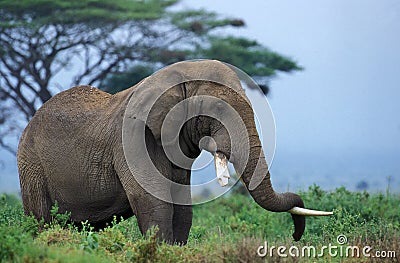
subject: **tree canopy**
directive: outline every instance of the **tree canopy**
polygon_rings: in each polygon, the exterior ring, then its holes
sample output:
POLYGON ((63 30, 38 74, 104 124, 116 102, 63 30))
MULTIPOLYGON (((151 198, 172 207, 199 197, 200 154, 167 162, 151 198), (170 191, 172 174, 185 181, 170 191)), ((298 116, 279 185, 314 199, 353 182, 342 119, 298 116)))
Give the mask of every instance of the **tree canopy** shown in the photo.
POLYGON ((246 24, 242 19, 225 17, 213 12, 198 10, 170 11, 178 4, 179 0, 145 0, 141 1, 123 0, 74 0, 70 1, 52 0, 0 0, 0 146, 14 152, 16 141, 23 128, 39 107, 58 92, 79 84, 87 84, 107 88, 114 92, 132 85, 158 68, 181 60, 200 58, 213 58, 228 62, 242 69, 252 76, 260 77, 260 84, 267 85, 268 80, 278 71, 290 72, 301 68, 290 59, 275 53, 253 40, 222 34, 225 27, 242 27, 246 24))

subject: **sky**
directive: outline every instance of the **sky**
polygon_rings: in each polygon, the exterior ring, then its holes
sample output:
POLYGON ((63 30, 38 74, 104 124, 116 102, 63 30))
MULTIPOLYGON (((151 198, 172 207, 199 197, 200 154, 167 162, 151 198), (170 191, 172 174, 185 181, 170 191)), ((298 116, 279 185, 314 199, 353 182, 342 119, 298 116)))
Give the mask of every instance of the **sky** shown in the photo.
MULTIPOLYGON (((343 185, 353 190, 360 181, 367 182, 371 190, 385 191, 390 176, 390 189, 400 192, 400 102, 400 51, 400 2, 396 0, 383 0, 379 1, 363 0, 294 1, 284 0, 277 1, 261 0, 242 1, 214 0, 184 0, 180 5, 184 8, 203 8, 225 15, 244 19, 247 27, 226 31, 229 33, 254 39, 273 50, 289 57, 298 62, 305 70, 289 74, 279 74, 271 83, 271 93, 268 99, 276 122, 276 151, 271 167, 272 181, 277 190, 296 189, 306 189, 310 184, 317 183, 327 190, 343 185)), ((0 154, 2 160, 6 160, 6 172, 13 175, 6 180, 0 178, 0 191, 18 186, 15 160, 2 150, 0 154)))
POLYGON ((185 1, 187 7, 202 7, 236 17, 242 17, 246 22, 247 27, 241 30, 240 35, 255 39, 273 50, 290 57, 299 63, 306 70, 292 74, 282 74, 271 83, 272 91, 269 101, 273 108, 278 128, 278 137, 285 136, 279 143, 285 148, 307 144, 301 150, 314 151, 338 150, 351 149, 357 151, 398 151, 400 147, 400 120, 396 115, 400 108, 398 101, 400 97, 400 53, 397 49, 400 45, 400 3, 396 1, 269 1, 262 0, 238 1, 231 5, 229 0, 212 1, 185 1))
POLYGON ((384 191, 387 186, 387 177, 391 176, 391 190, 400 191, 400 102, 400 15, 400 2, 395 0, 371 1, 351 1, 345 0, 323 1, 314 0, 302 1, 282 0, 278 1, 260 0, 245 1, 209 0, 185 0, 182 5, 186 7, 199 7, 233 17, 243 18, 247 26, 242 29, 228 32, 254 39, 273 50, 290 57, 304 67, 304 71, 288 74, 281 74, 271 82, 271 94, 268 99, 275 117, 276 129, 276 151, 271 167, 272 181, 280 190, 291 189, 304 189, 315 182, 329 189, 343 185, 353 190, 359 182, 366 181, 372 190, 384 191))

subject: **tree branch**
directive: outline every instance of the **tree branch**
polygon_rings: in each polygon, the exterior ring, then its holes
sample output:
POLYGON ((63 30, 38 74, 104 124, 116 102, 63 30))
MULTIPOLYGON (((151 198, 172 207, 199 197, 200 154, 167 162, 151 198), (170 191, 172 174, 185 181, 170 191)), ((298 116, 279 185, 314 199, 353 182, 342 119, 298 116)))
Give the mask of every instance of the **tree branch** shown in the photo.
POLYGON ((12 155, 16 156, 17 152, 14 148, 9 145, 5 144, 2 138, 0 138, 0 147, 6 150, 12 154, 12 155))

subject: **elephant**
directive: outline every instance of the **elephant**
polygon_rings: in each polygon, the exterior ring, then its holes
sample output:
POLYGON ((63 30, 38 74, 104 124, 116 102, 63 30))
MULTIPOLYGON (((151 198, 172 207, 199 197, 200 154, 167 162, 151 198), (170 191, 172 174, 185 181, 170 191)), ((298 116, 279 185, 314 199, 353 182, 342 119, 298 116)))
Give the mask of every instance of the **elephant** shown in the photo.
POLYGON ((142 235, 153 226, 158 226, 157 237, 169 243, 186 244, 192 223, 192 211, 190 185, 191 175, 190 166, 203 149, 212 153, 219 164, 226 165, 226 159, 232 163, 255 202, 268 211, 291 213, 295 227, 293 238, 299 241, 305 229, 305 215, 325 215, 330 212, 306 210, 301 197, 294 193, 278 193, 274 191, 254 120, 254 112, 235 71, 224 63, 216 60, 200 60, 179 62, 159 71, 130 88, 112 95, 91 86, 77 86, 57 94, 41 106, 26 127, 19 142, 17 157, 24 211, 48 222, 51 218, 50 209, 57 200, 60 212, 70 211, 72 222, 88 221, 95 226, 103 226, 115 216, 127 218, 135 214, 142 235), (163 142, 170 135, 172 148, 177 147, 179 153, 174 162, 163 142), (224 113, 233 111, 229 124, 223 124, 224 113), (212 117, 206 114, 212 108, 212 117), (168 115, 174 111, 179 112, 173 116, 168 115), (241 139, 239 143, 235 143, 235 138, 241 139))

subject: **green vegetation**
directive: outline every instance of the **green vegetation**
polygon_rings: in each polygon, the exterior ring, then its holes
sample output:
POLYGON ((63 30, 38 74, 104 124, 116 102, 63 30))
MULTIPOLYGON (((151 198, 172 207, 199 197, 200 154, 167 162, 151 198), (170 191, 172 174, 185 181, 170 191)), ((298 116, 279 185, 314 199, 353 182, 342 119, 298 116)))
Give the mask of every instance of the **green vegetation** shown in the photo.
MULTIPOLYGON (((315 246, 318 250, 324 245, 338 245, 336 237, 341 234, 347 237, 347 245, 363 247, 367 245, 373 248, 370 253, 377 251, 395 251, 398 260, 400 249, 400 211, 398 207, 400 196, 388 193, 371 194, 366 192, 349 192, 344 187, 331 192, 324 191, 317 186, 313 186, 307 191, 300 193, 308 207, 327 210, 334 210, 335 214, 330 217, 308 218, 305 234, 300 242, 292 242, 291 235, 293 228, 291 218, 287 213, 272 213, 264 211, 247 195, 232 194, 203 205, 195 206, 193 224, 187 246, 182 247, 166 245, 158 242, 155 236, 156 229, 149 231, 145 237, 140 236, 135 217, 117 222, 117 218, 106 228, 96 233, 86 221, 79 227, 67 223, 69 214, 57 214, 58 208, 56 203, 52 210, 53 221, 49 224, 38 222, 32 217, 24 216, 22 206, 17 198, 6 195, 0 196, 0 261, 29 262, 177 262, 197 261, 226 262, 278 261, 290 262, 295 261, 308 262, 311 258, 279 258, 276 251, 273 258, 267 257, 263 259, 257 256, 257 248, 266 241, 271 246, 315 246)), ((311 259, 319 262, 352 260, 338 256, 334 258, 325 253, 323 257, 311 259)), ((353 258, 354 263, 361 258, 353 258)))

